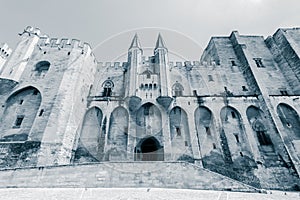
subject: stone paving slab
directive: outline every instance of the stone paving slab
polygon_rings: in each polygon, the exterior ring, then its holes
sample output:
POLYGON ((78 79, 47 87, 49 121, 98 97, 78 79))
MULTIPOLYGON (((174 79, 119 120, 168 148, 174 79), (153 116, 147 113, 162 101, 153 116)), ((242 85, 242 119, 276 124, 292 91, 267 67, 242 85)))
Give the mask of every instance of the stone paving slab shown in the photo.
POLYGON ((115 200, 148 200, 152 199, 161 200, 179 200, 183 199, 194 200, 259 200, 287 200, 294 199, 292 200, 300 199, 300 193, 294 192, 272 191, 267 191, 267 193, 253 193, 231 192, 220 191, 202 190, 176 189, 147 188, 9 188, 7 189, 0 189, 1 200, 28 200, 26 199, 35 200, 84 200, 102 199, 106 200, 110 199, 115 200))

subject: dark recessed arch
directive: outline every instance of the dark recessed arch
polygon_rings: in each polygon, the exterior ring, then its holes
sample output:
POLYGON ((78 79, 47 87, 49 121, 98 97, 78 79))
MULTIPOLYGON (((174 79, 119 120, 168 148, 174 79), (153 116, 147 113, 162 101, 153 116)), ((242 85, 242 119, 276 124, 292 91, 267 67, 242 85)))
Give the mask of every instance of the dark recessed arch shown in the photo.
POLYGON ((298 114, 296 110, 289 105, 284 103, 280 103, 277 107, 277 113, 280 119, 285 130, 288 134, 293 140, 300 140, 300 119, 298 114))
POLYGON ((152 103, 148 102, 144 104, 137 110, 136 115, 136 130, 137 136, 142 137, 146 135, 152 135, 159 136, 159 140, 161 140, 162 132, 162 117, 160 109, 155 105, 152 103))
POLYGON ((221 109, 220 115, 222 122, 227 122, 225 121, 231 120, 242 121, 241 116, 238 110, 231 106, 226 106, 221 109))
POLYGON ((256 134, 256 137, 260 145, 264 146, 268 145, 272 145, 272 142, 270 137, 268 133, 268 128, 267 123, 264 116, 264 112, 262 110, 255 106, 252 105, 247 108, 246 113, 248 120, 251 126, 251 127, 256 134))
POLYGON ((18 90, 11 94, 6 101, 4 110, 3 115, 1 118, 0 135, 1 141, 23 141, 27 140, 34 122, 36 118, 42 101, 42 97, 40 91, 36 88, 32 86, 29 86, 18 90))
POLYGON ((210 157, 213 151, 216 155, 216 151, 220 156, 221 154, 218 140, 215 127, 215 122, 214 117, 212 112, 208 107, 204 106, 198 106, 195 110, 194 112, 195 124, 197 134, 198 144, 202 155, 204 160, 204 162, 210 162, 208 161, 215 158, 210 158, 210 157))
POLYGON ((127 150, 128 132, 128 128, 129 116, 128 112, 124 107, 120 106, 116 108, 115 108, 111 114, 109 123, 108 140, 108 144, 112 144, 116 146, 120 150, 126 151, 127 150))
POLYGON ((101 109, 97 107, 90 107, 86 112, 83 121, 81 131, 77 148, 75 155, 75 159, 79 162, 81 162, 81 160, 86 161, 101 161, 103 155, 105 140, 105 135, 102 131, 103 121, 103 114, 101 109))
POLYGON ((135 148, 135 160, 138 161, 163 161, 164 159, 164 154, 163 147, 157 139, 153 136, 149 136, 140 140, 135 148))
POLYGON ((193 158, 189 128, 188 121, 188 116, 185 110, 178 106, 176 106, 170 111, 169 115, 170 127, 170 135, 172 148, 173 152, 173 156, 176 160, 180 158, 183 155, 187 155, 193 158))
POLYGON ((230 106, 225 106, 221 109, 220 116, 222 124, 222 128, 220 136, 221 138, 222 147, 224 155, 226 161, 232 162, 233 161, 234 163, 239 161, 241 157, 241 155, 246 155, 251 158, 253 157, 247 136, 244 128, 243 121, 241 117, 241 115, 238 111, 238 110, 230 106))

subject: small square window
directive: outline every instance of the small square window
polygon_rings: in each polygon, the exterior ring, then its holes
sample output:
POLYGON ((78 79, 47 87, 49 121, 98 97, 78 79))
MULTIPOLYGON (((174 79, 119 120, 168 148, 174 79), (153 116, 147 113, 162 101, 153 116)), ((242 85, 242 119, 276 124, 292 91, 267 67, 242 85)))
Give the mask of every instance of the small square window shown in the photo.
POLYGON ((216 144, 214 142, 212 145, 214 150, 215 148, 216 150, 216 144))
POLYGON ((185 146, 187 147, 188 146, 188 142, 186 140, 185 142, 185 146))
POLYGON ((242 90, 244 91, 248 91, 247 87, 246 86, 242 86, 242 90))
POLYGON ((13 129, 14 128, 20 128, 21 125, 23 121, 24 117, 23 115, 21 115, 17 116, 13 129))
POLYGON ((232 66, 236 66, 236 64, 234 60, 231 60, 231 62, 232 66))
POLYGON ((239 137, 237 133, 234 133, 235 138, 237 143, 240 143, 239 137))
POLYGON ((288 95, 288 92, 285 90, 280 90, 281 95, 288 95))
POLYGON ((199 96, 197 94, 197 90, 193 90, 193 95, 195 96, 199 96))
POLYGON ((177 136, 181 136, 181 131, 179 127, 176 127, 176 132, 177 136))
POLYGON ((263 68, 264 66, 261 58, 254 58, 254 60, 258 68, 263 68))
POLYGON ((208 75, 208 81, 213 81, 213 79, 212 75, 208 75))
POLYGON ((205 127, 207 136, 208 135, 211 135, 210 128, 211 127, 205 127))
MULTIPOLYGON (((40 110, 39 116, 42 116, 44 112, 44 109, 42 109, 40 110)), ((98 113, 97 113, 98 114, 98 113)), ((97 115, 98 116, 98 115, 97 115)))
POLYGON ((22 98, 19 103, 21 106, 23 104, 24 100, 22 98))
POLYGON ((231 112, 232 118, 236 118, 236 115, 234 111, 231 112))

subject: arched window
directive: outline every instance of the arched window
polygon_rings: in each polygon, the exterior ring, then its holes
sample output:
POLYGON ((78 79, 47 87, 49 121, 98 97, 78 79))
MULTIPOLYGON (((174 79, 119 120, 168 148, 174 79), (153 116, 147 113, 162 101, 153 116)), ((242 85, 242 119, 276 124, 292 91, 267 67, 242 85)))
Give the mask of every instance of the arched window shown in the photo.
POLYGON ((35 66, 35 70, 39 76, 44 73, 45 73, 49 70, 50 66, 50 63, 47 61, 42 61, 38 62, 35 66))
POLYGON ((102 83, 103 91, 102 96, 106 97, 110 97, 112 94, 112 90, 114 86, 114 84, 111 80, 107 79, 109 80, 104 81, 103 85, 102 83))
POLYGON ((148 70, 146 73, 146 78, 149 79, 151 78, 151 74, 148 70))
POLYGON ((183 91, 184 89, 182 85, 176 81, 177 82, 173 85, 172 90, 173 96, 183 96, 183 91))

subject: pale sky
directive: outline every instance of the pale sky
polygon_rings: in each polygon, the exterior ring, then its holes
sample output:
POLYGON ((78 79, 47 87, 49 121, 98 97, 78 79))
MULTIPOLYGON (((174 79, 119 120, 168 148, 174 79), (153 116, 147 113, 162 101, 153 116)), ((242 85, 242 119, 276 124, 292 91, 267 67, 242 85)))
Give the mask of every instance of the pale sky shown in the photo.
POLYGON ((267 36, 273 34, 279 27, 300 27, 300 0, 87 0, 83 1, 67 0, 51 0, 47 1, 39 0, 0 0, 1 25, 0 42, 7 42, 11 48, 15 48, 18 40, 18 33, 22 31, 28 25, 35 27, 39 27, 43 33, 47 34, 51 37, 66 38, 76 38, 89 43, 94 48, 101 44, 102 49, 95 49, 96 56, 102 60, 114 59, 119 55, 127 51, 134 33, 138 33, 142 46, 149 47, 154 46, 158 32, 162 32, 163 37, 168 47, 171 47, 186 59, 199 59, 201 55, 201 50, 195 50, 198 44, 199 49, 204 49, 209 41, 210 37, 223 35, 227 36, 234 30, 238 30, 240 34, 267 36), (173 30, 177 32, 179 36, 184 36, 189 39, 189 43, 179 39, 176 45, 174 39, 173 41, 169 33, 173 30), (143 27, 158 27, 158 31, 152 36, 143 33, 143 27), (128 33, 110 42, 102 42, 114 35, 120 35, 120 33, 128 33), (192 49, 192 53, 187 51, 192 49), (106 53, 111 51, 111 55, 106 53), (195 44, 193 48, 191 43, 195 44), (116 55, 113 51, 117 51, 116 55), (183 53, 179 51, 187 52, 183 53))

